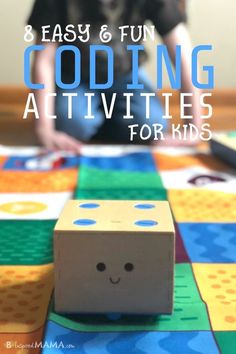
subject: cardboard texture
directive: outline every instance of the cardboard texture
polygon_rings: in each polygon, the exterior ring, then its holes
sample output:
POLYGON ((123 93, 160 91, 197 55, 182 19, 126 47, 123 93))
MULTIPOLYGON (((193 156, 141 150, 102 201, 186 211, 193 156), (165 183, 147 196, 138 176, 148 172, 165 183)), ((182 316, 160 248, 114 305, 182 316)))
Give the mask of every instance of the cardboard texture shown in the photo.
POLYGON ((68 201, 56 225, 54 232, 55 284, 55 311, 61 313, 115 313, 138 314, 152 314, 171 313, 173 308, 173 279, 175 240, 175 233, 169 204, 165 201, 87 201, 68 201))

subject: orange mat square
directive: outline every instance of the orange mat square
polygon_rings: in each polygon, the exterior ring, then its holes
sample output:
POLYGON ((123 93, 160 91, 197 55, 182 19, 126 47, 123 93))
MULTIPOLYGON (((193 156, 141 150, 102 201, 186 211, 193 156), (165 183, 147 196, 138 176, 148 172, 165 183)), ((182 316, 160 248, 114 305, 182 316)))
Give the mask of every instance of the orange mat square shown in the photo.
POLYGON ((65 169, 67 170, 53 171, 40 172, 18 171, 1 171, 0 174, 1 183, 0 184, 0 193, 44 193, 55 192, 72 191, 76 188, 78 169, 65 169))
POLYGON ((198 166, 218 171, 225 171, 230 170, 228 166, 212 156, 207 154, 185 155, 177 155, 177 156, 160 153, 154 153, 154 157, 158 170, 164 171, 175 170, 185 168, 189 168, 194 166, 198 166))
POLYGON ((36 330, 43 326, 45 321, 49 303, 53 287, 53 264, 38 266, 0 266, 0 333, 18 333, 31 332, 36 330))
POLYGON ((39 348, 34 348, 34 344, 41 345, 42 339, 43 341, 43 336, 44 328, 42 327, 36 331, 28 333, 1 333, 0 336, 0 353, 3 354, 10 354, 8 353, 15 354, 40 354, 42 350, 39 346, 39 348))
POLYGON ((0 168, 1 168, 7 159, 8 158, 4 156, 0 156, 0 168))

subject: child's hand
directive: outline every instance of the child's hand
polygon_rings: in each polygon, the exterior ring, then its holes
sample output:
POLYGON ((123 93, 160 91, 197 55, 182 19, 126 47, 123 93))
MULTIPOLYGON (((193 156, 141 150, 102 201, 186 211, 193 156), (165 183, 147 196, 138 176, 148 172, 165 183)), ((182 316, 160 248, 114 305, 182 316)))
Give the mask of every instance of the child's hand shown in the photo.
POLYGON ((58 132, 54 130, 44 131, 46 130, 42 131, 37 131, 37 135, 41 144, 49 150, 59 150, 70 151, 75 153, 79 153, 80 152, 81 144, 79 141, 63 132, 58 132))

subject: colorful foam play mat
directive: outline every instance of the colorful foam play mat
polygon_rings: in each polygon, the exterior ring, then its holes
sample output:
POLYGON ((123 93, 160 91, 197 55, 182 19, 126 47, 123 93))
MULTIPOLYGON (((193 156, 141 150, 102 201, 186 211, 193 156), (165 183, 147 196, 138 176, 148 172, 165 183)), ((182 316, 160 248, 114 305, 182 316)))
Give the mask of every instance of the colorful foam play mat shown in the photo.
POLYGON ((236 354, 236 171, 204 150, 198 151, 188 148, 153 148, 129 146, 93 146, 83 147, 80 157, 65 153, 49 153, 36 148, 9 148, 1 146, 0 151, 0 353, 19 354, 35 353, 128 354, 236 354), (169 200, 174 218, 176 231, 176 251, 174 301, 174 311, 172 315, 148 316, 123 315, 118 317, 102 315, 59 315, 54 310, 53 292, 54 286, 53 241, 53 229, 63 207, 68 199, 97 200, 169 200))

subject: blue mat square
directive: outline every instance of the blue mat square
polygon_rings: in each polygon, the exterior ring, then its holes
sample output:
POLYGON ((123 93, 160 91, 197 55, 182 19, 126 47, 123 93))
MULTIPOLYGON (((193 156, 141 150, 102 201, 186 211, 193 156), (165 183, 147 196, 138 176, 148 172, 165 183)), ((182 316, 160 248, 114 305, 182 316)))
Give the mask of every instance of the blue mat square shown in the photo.
POLYGON ((193 263, 236 263, 236 224, 230 223, 178 223, 179 230, 185 246, 188 255, 193 263))

